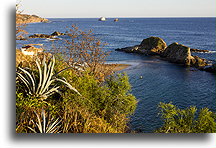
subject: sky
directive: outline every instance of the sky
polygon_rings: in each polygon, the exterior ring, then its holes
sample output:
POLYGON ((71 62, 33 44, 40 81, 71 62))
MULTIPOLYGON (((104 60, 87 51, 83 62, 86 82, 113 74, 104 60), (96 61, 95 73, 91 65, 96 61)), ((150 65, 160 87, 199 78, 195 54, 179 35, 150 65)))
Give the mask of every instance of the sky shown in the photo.
POLYGON ((216 17, 216 0, 21 0, 21 8, 23 11, 23 13, 39 15, 39 16, 47 18, 97 18, 102 16, 107 17, 167 17, 216 17))

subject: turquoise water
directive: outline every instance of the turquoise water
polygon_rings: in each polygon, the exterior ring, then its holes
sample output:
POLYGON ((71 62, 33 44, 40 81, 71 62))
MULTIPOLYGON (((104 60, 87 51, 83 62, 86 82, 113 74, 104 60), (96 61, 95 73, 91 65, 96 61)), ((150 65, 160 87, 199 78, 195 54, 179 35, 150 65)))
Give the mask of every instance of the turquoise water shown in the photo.
MULTIPOLYGON (((211 110, 216 111, 215 75, 207 72, 194 70, 187 68, 161 60, 155 57, 149 57, 136 54, 131 54, 115 51, 115 49, 139 44, 145 38, 152 36, 157 36, 163 38, 168 45, 174 42, 178 42, 192 48, 211 50, 211 53, 199 53, 198 55, 209 60, 215 61, 216 52, 216 46, 215 42, 216 36, 215 28, 216 20, 215 18, 125 18, 119 19, 119 22, 113 22, 114 18, 108 18, 108 21, 104 22, 97 21, 97 18, 87 18, 73 19, 69 18, 65 19, 50 18, 51 22, 49 23, 35 23, 27 25, 27 30, 30 34, 39 33, 50 34, 55 31, 65 32, 67 27, 68 27, 75 23, 80 29, 85 30, 92 29, 95 34, 95 36, 108 43, 104 50, 111 51, 111 55, 107 59, 108 62, 121 63, 128 63, 133 65, 123 71, 128 73, 132 87, 132 92, 137 98, 139 102, 135 113, 131 118, 130 126, 134 130, 141 132, 152 132, 157 128, 161 126, 161 121, 158 115, 158 110, 157 106, 159 102, 171 102, 183 108, 193 105, 199 108, 204 107, 209 107, 211 110), (141 75, 144 79, 139 79, 141 75)), ((28 41, 17 41, 17 46, 19 47, 23 44, 31 42, 44 44, 45 48, 49 49, 52 44, 61 45, 62 41, 68 37, 65 36, 61 36, 62 40, 52 42, 46 39, 31 39, 28 41)))

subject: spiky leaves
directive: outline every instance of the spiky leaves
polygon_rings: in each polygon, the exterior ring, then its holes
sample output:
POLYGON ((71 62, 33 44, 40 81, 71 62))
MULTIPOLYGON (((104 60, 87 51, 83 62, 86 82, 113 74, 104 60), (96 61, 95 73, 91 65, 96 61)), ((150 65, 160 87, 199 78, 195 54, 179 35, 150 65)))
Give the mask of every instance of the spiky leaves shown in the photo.
POLYGON ((52 118, 51 118, 49 114, 46 114, 45 110, 42 110, 41 112, 41 116, 35 112, 36 118, 37 116, 37 121, 32 120, 30 121, 34 124, 33 125, 32 127, 28 127, 32 132, 37 133, 59 133, 60 131, 59 132, 61 120, 57 119, 55 120, 52 118))
POLYGON ((27 90, 27 94, 32 96, 43 100, 55 93, 59 93, 59 89, 61 85, 62 84, 63 84, 67 87, 75 92, 80 95, 80 93, 65 80, 67 79, 61 78, 57 78, 57 76, 54 72, 55 59, 54 56, 46 64, 46 59, 45 55, 42 61, 42 62, 37 58, 35 62, 36 62, 37 67, 38 71, 39 72, 35 73, 32 71, 30 72, 24 69, 25 68, 18 67, 17 76, 23 83, 25 86, 27 90), (56 82, 61 82, 59 83, 56 82))

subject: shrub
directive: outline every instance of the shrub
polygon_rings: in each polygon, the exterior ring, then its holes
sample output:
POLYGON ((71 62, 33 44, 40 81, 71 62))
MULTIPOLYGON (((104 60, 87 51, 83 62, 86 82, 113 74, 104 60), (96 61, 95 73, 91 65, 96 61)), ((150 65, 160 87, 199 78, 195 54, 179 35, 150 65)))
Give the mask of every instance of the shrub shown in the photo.
MULTIPOLYGON (((130 89, 130 85, 128 81, 128 78, 126 74, 120 74, 113 76, 108 77, 104 83, 100 83, 99 81, 89 74, 86 74, 81 77, 74 76, 71 80, 82 95, 83 96, 78 96, 78 95, 67 92, 64 93, 63 98, 64 113, 68 116, 75 116, 74 113, 77 112, 76 117, 80 119, 82 124, 88 125, 88 124, 83 121, 90 121, 90 117, 94 119, 100 120, 103 123, 106 123, 107 127, 109 124, 109 128, 116 132, 125 132, 127 128, 127 124, 129 116, 133 113, 136 107, 136 98, 129 93, 130 89), (66 113, 69 111, 71 113, 66 113)), ((78 132, 88 131, 88 129, 79 129, 78 132)), ((66 75, 70 73, 66 72, 62 73, 64 77, 68 77, 64 75, 66 75)), ((74 117, 68 117, 65 119, 73 119, 74 117)), ((70 131, 76 131, 78 130, 70 129, 70 131)), ((76 121, 80 121, 77 118, 76 121)), ((102 131, 96 131, 99 132, 104 132, 102 131)), ((104 124, 100 126, 105 126, 104 124)), ((71 124, 73 123, 71 120, 71 124)), ((71 128, 74 126, 70 126, 71 128)))
MULTIPOLYGON (((27 93, 25 93, 27 89, 19 79, 17 83, 16 104, 17 124, 16 132, 20 133, 22 132, 26 133, 33 132, 50 132, 49 130, 41 130, 42 124, 45 120, 41 118, 43 110, 49 113, 49 117, 46 121, 50 118, 50 123, 44 128, 54 125, 59 128, 51 131, 52 132, 75 133, 122 133, 126 132, 128 128, 127 125, 129 117, 132 114, 136 107, 136 98, 129 92, 131 88, 126 74, 118 74, 114 76, 110 76, 102 83, 87 71, 82 72, 78 74, 71 68, 68 69, 64 62, 57 60, 62 57, 57 57, 56 62, 58 65, 54 66, 54 70, 58 76, 58 77, 66 79, 69 84, 76 87, 76 88, 82 95, 74 93, 65 87, 60 87, 61 96, 57 93, 52 95, 48 95, 46 99, 39 99, 27 93), (61 122, 57 125, 55 124, 57 119, 61 122), (58 73, 56 72, 63 68, 66 69, 58 73)), ((35 68, 33 73, 38 73, 39 69, 35 68)), ((39 76, 35 76, 35 80, 39 80, 39 76)))
POLYGON ((208 108, 204 108, 199 111, 199 113, 197 113, 197 108, 195 107, 190 107, 186 109, 180 109, 175 106, 176 105, 170 104, 160 103, 159 106, 160 110, 161 109, 160 113, 164 123, 162 127, 155 132, 166 133, 212 133, 216 132, 216 118, 215 113, 211 112, 208 108))
POLYGON ((81 94, 64 79, 58 78, 57 79, 57 74, 54 74, 54 70, 55 60, 54 55, 53 58, 49 60, 48 64, 46 63, 46 59, 44 55, 44 58, 42 62, 38 60, 37 58, 35 62, 37 66, 38 70, 36 74, 31 70, 31 72, 29 72, 23 68, 19 67, 17 69, 17 77, 24 85, 26 89, 25 89, 27 94, 33 97, 41 99, 45 99, 49 96, 55 93, 59 93, 59 91, 60 85, 56 82, 60 82, 62 83, 72 90, 79 94, 79 95, 81 94), (41 66, 40 64, 41 62, 41 66))
POLYGON ((55 54, 59 54, 60 53, 63 57, 64 61, 70 66, 78 65, 83 67, 85 70, 89 68, 89 73, 93 74, 96 78, 103 80, 105 80, 101 77, 104 77, 112 73, 111 67, 109 68, 106 67, 105 64, 106 57, 110 54, 103 49, 104 48, 106 44, 100 41, 100 39, 96 38, 91 30, 89 31, 84 31, 80 30, 77 26, 73 25, 66 32, 69 38, 65 40, 66 41, 62 44, 64 45, 59 48, 57 48, 53 45, 52 53, 55 54))

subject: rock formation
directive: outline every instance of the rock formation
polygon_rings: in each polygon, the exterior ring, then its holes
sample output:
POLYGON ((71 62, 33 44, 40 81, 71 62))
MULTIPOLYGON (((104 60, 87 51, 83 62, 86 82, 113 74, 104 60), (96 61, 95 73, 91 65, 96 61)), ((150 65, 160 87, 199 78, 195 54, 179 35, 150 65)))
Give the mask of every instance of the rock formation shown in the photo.
POLYGON ((106 21, 106 18, 105 17, 101 17, 100 19, 99 17, 99 21, 106 21))
MULTIPOLYGON (((192 50, 188 47, 178 43, 173 43, 167 47, 166 44, 161 38, 157 37, 150 37, 148 38, 143 40, 140 45, 135 45, 135 46, 118 49, 115 50, 118 51, 123 51, 129 53, 138 53, 148 55, 159 55, 163 59, 168 61, 171 62, 185 65, 186 66, 190 66, 195 67, 199 69, 203 69, 205 70, 205 66, 209 65, 208 64, 206 60, 197 56, 193 56, 191 53, 191 51, 196 52, 207 52, 207 50, 192 49, 192 50)), ((206 71, 214 71, 215 67, 209 67, 206 71)))
POLYGON ((120 51, 124 51, 130 53, 139 53, 147 55, 158 55, 162 53, 165 49, 166 48, 166 44, 161 38, 157 37, 150 37, 148 38, 143 40, 140 45, 118 49, 115 50, 120 51))
POLYGON ((210 51, 208 50, 195 49, 191 48, 191 52, 195 52, 208 53, 210 51))
POLYGON ((164 51, 167 46, 165 42, 163 41, 164 40, 158 37, 150 37, 148 38, 143 40, 139 46, 140 46, 139 50, 141 51, 139 52, 149 55, 156 55, 160 54, 164 51))
POLYGON ((188 47, 181 44, 179 44, 175 42, 168 46, 161 55, 162 58, 163 56, 167 60, 171 62, 187 65, 185 66, 191 66, 198 67, 205 66, 207 65, 206 60, 201 58, 197 56, 192 56, 191 53, 191 49, 188 47))
POLYGON ((27 45, 21 48, 21 52, 25 55, 28 55, 32 56, 36 55, 40 52, 43 52, 43 48, 37 48, 32 45, 27 45))
POLYGON ((216 75, 216 63, 212 64, 211 66, 205 67, 202 69, 200 69, 208 72, 215 73, 216 75))
POLYGON ((161 55, 161 56, 167 58, 165 59, 171 62, 183 64, 189 66, 191 64, 191 60, 194 58, 191 56, 190 48, 183 45, 179 44, 175 42, 168 46, 165 50, 161 55))
POLYGON ((16 14, 16 24, 25 24, 29 23, 42 22, 48 22, 48 19, 42 18, 38 16, 34 15, 22 14, 16 14))
POLYGON ((120 20, 117 18, 113 20, 115 21, 113 22, 118 22, 120 20))
POLYGON ((52 33, 51 36, 55 36, 66 35, 65 33, 61 33, 57 31, 56 31, 52 33))
POLYGON ((55 39, 59 39, 54 36, 67 35, 65 33, 61 33, 56 31, 54 32, 50 35, 46 34, 34 34, 29 36, 29 38, 46 38, 55 39))

